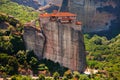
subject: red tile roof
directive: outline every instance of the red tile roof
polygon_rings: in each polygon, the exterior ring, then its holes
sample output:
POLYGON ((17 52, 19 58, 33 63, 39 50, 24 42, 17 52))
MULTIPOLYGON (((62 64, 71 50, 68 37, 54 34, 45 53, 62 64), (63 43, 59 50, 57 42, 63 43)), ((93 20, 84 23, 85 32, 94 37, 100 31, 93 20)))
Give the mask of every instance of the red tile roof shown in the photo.
POLYGON ((82 22, 77 21, 76 24, 77 25, 82 25, 82 22))
POLYGON ((40 17, 49 17, 53 16, 60 17, 66 17, 64 16, 68 17, 73 16, 71 17, 76 17, 76 14, 74 14, 67 12, 61 12, 57 13, 53 13, 49 14, 50 13, 40 14, 40 17))

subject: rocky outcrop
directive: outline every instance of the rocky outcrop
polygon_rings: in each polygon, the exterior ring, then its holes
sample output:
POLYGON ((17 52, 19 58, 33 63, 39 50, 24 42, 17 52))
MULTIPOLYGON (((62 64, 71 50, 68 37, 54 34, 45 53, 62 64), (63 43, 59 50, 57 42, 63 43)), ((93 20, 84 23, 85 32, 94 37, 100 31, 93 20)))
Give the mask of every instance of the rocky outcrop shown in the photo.
POLYGON ((53 61, 58 62, 62 65, 71 69, 72 70, 77 70, 81 72, 85 70, 86 66, 85 51, 84 43, 83 38, 81 31, 74 28, 74 27, 78 27, 76 25, 72 24, 64 24, 53 22, 49 22, 48 24, 44 25, 43 30, 45 34, 46 38, 46 43, 45 48, 44 57, 53 61))
POLYGON ((33 50, 37 56, 41 59, 41 55, 43 59, 44 58, 49 59, 55 62, 58 62, 63 66, 67 67, 72 70, 76 70, 80 72, 83 72, 86 68, 86 61, 85 48, 84 43, 83 36, 80 29, 79 25, 75 25, 74 23, 64 24, 63 24, 59 22, 49 22, 45 24, 40 25, 42 26, 42 32, 40 32, 34 28, 32 27, 25 27, 24 31, 24 38, 26 45, 27 49, 29 50, 33 50))
POLYGON ((35 54, 40 58, 38 59, 42 59, 43 55, 44 54, 42 54, 44 50, 45 38, 40 30, 41 29, 38 29, 34 27, 31 25, 25 25, 24 30, 24 35, 23 36, 26 47, 26 49, 31 50, 33 50, 35 54))
MULTIPOLYGON (((60 7, 61 10, 59 11, 69 11, 78 15, 77 18, 78 20, 82 21, 84 25, 83 24, 83 28, 82 28, 84 32, 98 32, 106 30, 108 30, 112 29, 112 32, 114 28, 119 28, 119 26, 116 26, 118 25, 119 25, 120 18, 118 17, 120 17, 119 13, 120 5, 119 7, 120 1, 120 0, 11 0, 13 1, 23 5, 29 6, 34 8, 37 9, 50 3, 55 4, 49 8, 45 9, 45 11, 50 12, 52 12, 55 8, 57 11, 60 7), (115 20, 115 22, 114 23, 111 21, 115 20), (117 22, 117 25, 116 24, 116 20, 117 22)), ((115 33, 117 31, 116 29, 115 33)))
POLYGON ((115 19, 117 17, 113 14, 114 10, 112 12, 112 8, 113 10, 116 6, 116 2, 115 4, 114 0, 112 1, 113 0, 108 0, 104 1, 100 0, 96 1, 98 0, 69 0, 68 2, 68 6, 65 7, 68 7, 70 12, 75 13, 79 16, 78 17, 77 19, 83 22, 84 26, 83 24, 83 31, 86 32, 96 32, 105 30, 109 30, 110 24, 111 26, 111 21, 115 19), (111 9, 112 13, 110 11, 111 9))

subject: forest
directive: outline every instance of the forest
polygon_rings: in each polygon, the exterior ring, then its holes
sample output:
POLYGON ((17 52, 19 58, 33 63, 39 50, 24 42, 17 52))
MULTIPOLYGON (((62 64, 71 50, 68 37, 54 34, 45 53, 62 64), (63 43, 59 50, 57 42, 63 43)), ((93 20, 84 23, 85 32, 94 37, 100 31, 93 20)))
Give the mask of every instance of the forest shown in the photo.
POLYGON ((25 47, 23 37, 23 33, 24 23, 37 18, 37 17, 39 13, 37 12, 32 8, 23 6, 16 3, 12 2, 9 0, 0 0, 0 77, 5 78, 10 77, 11 79, 12 80, 34 80, 30 75, 30 74, 34 74, 34 76, 38 76, 36 80, 60 80, 58 79, 67 80, 119 80, 120 78, 120 34, 119 34, 115 37, 109 40, 104 36, 99 36, 95 34, 93 35, 88 34, 84 34, 84 40, 86 49, 87 57, 87 68, 92 69, 98 70, 98 72, 96 74, 92 73, 88 75, 74 71, 69 70, 69 69, 59 65, 59 63, 55 63, 51 61, 46 59, 42 60, 39 60, 36 56, 33 51, 29 51, 25 49, 25 47), (23 73, 26 76, 22 76, 23 73))

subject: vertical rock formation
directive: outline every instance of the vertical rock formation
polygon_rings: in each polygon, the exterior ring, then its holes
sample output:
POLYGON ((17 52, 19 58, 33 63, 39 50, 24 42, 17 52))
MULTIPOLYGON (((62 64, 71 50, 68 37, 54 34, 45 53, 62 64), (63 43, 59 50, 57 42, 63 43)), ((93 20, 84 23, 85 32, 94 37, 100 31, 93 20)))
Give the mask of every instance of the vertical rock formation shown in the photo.
POLYGON ((103 0, 67 0, 67 2, 62 5, 65 6, 63 5, 67 3, 68 5, 68 7, 67 5, 65 9, 68 8, 70 12, 74 13, 78 15, 77 19, 83 22, 83 24, 84 24, 82 29, 83 29, 84 32, 96 32, 106 30, 108 30, 111 24, 111 21, 115 19, 117 17, 113 14, 114 10, 111 14, 111 11, 110 10, 115 8, 116 6, 116 2, 115 4, 114 0, 109 0, 103 1, 105 0, 101 1, 103 0))
POLYGON ((44 57, 53 61, 58 62, 62 65, 69 68, 69 69, 73 70, 77 70, 81 72, 83 72, 85 70, 86 66, 85 49, 83 38, 83 36, 80 30, 78 30, 74 27, 78 27, 74 24, 64 24, 53 22, 48 22, 47 24, 43 25, 43 30, 46 37, 46 43, 45 48, 44 57))
POLYGON ((34 52, 40 59, 43 58, 49 59, 55 62, 58 62, 63 66, 67 67, 72 70, 76 70, 83 73, 86 68, 86 61, 85 48, 84 43, 83 36, 81 32, 81 25, 77 25, 79 24, 75 22, 76 18, 75 15, 74 15, 70 13, 60 13, 56 15, 54 13, 52 14, 41 14, 40 22, 41 24, 41 30, 39 30, 35 28, 30 26, 31 25, 26 25, 24 29, 24 39, 26 44, 26 48, 29 50, 33 50, 34 52), (67 19, 65 15, 68 14, 72 16, 67 16, 67 19), (56 20, 57 17, 60 20, 56 20), (51 15, 52 15, 52 17, 48 17, 51 15), (61 16, 62 14, 62 18, 61 16), (73 17, 73 21, 72 19, 73 17), (54 15, 56 16, 53 16, 54 15), (69 21, 66 21, 67 20, 69 21))
POLYGON ((25 25, 24 30, 24 35, 23 36, 26 47, 27 50, 33 50, 35 54, 40 58, 38 59, 42 59, 43 55, 42 53, 43 53, 45 41, 45 38, 40 30, 36 28, 31 25, 25 25))

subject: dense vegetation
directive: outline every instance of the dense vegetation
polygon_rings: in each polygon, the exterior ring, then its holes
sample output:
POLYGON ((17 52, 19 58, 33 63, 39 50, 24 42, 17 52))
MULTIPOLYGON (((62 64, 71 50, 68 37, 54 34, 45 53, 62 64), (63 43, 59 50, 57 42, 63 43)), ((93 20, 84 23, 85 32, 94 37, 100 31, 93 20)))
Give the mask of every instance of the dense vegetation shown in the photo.
POLYGON ((102 77, 103 77, 107 79, 116 80, 120 79, 120 71, 119 73, 120 69, 120 61, 119 63, 120 59, 120 34, 114 38, 110 40, 109 39, 108 41, 106 37, 102 37, 95 35, 93 37, 89 37, 91 36, 87 34, 85 36, 84 34, 85 40, 86 50, 87 50, 89 54, 87 56, 88 67, 94 69, 92 68, 97 69, 102 73, 105 73, 100 75, 102 79, 102 77))
POLYGON ((87 52, 88 53, 87 58, 88 68, 92 69, 96 69, 100 71, 96 74, 84 75, 86 74, 81 74, 78 72, 71 72, 70 70, 66 71, 68 69, 61 66, 57 63, 55 63, 49 60, 43 59, 45 60, 38 60, 37 58, 32 51, 26 51, 24 46, 24 42, 22 38, 23 26, 20 21, 19 21, 13 17, 7 15, 2 13, 0 13, 0 25, 1 29, 0 30, 0 72, 1 77, 5 77, 8 75, 15 75, 10 78, 13 80, 18 80, 23 79, 32 80, 32 77, 28 76, 22 76, 17 74, 19 74, 30 75, 28 71, 29 70, 30 70, 35 74, 39 75, 38 80, 57 80, 61 77, 59 76, 63 76, 62 79, 65 80, 71 79, 72 80, 78 78, 81 80, 102 80, 100 79, 109 80, 107 79, 114 80, 118 80, 120 77, 120 61, 119 63, 120 57, 120 35, 119 35, 114 38, 108 41, 106 37, 102 37, 95 35, 91 37, 90 35, 86 34, 84 36, 85 43, 87 52), (43 76, 43 73, 38 71, 46 71, 43 76), (6 24, 8 25, 3 27, 2 26, 6 24), (48 77, 51 75, 52 75, 52 77, 48 77), (47 77, 44 76, 46 75, 47 77))
POLYGON ((6 14, 14 16, 16 18, 17 18, 23 23, 36 19, 38 16, 38 12, 37 12, 32 8, 26 6, 20 5, 16 3, 11 1, 12 0, 0 0, 0 12, 6 13, 6 14))
POLYGON ((38 80, 57 80, 61 77, 59 76, 63 76, 62 79, 65 80, 78 80, 76 79, 83 80, 119 80, 120 78, 120 53, 120 34, 118 35, 114 38, 110 40, 109 40, 105 37, 101 37, 96 35, 92 36, 88 35, 90 34, 85 34, 84 37, 86 49, 88 54, 87 57, 88 68, 98 70, 98 73, 94 74, 84 75, 86 74, 79 74, 81 73, 75 71, 73 72, 59 65, 59 63, 55 63, 51 61, 46 59, 42 60, 38 60, 38 59, 34 53, 33 51, 28 51, 25 49, 24 42, 22 35, 23 31, 23 23, 24 23, 31 20, 36 18, 38 14, 38 13, 34 11, 34 9, 20 5, 19 5, 16 3, 12 2, 9 0, 0 0, 0 77, 2 77, 6 78, 6 76, 10 75, 12 80, 32 80, 32 77, 28 76, 22 76, 18 74, 29 75, 32 73, 38 75, 39 75, 37 79, 38 80), (45 72, 45 73, 42 72, 46 71, 45 72), (10 15, 5 15, 8 14, 10 15), (11 15, 13 16, 8 16, 11 15))

